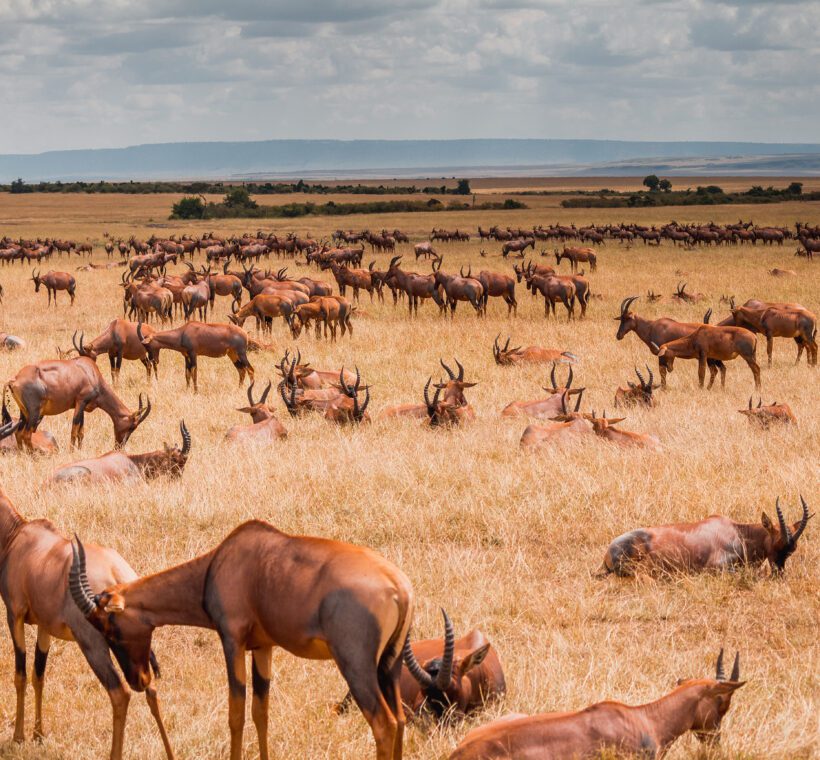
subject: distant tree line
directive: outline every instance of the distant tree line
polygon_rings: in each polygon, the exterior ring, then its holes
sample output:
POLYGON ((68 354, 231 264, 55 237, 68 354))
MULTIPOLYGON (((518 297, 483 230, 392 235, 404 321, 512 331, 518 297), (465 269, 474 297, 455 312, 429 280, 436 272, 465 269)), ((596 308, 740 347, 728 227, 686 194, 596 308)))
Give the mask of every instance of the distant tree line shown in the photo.
POLYGON ((21 177, 8 184, 0 184, 0 191, 15 193, 76 193, 99 194, 117 193, 122 194, 153 194, 168 193, 192 195, 224 194, 229 186, 245 186, 250 193, 257 195, 290 194, 298 193, 311 194, 410 195, 421 193, 431 195, 471 195, 469 180, 460 179, 454 188, 446 185, 421 187, 415 186, 350 184, 336 185, 306 183, 302 180, 293 183, 279 182, 263 182, 234 183, 201 181, 181 182, 167 181, 145 182, 136 181, 116 182, 101 181, 97 182, 49 182, 25 183, 21 177))
POLYGON ((253 199, 247 186, 236 186, 228 189, 221 203, 208 202, 202 195, 184 197, 173 205, 170 219, 274 218, 289 218, 319 215, 338 216, 356 214, 454 211, 526 209, 526 204, 513 199, 497 202, 471 203, 452 201, 446 204, 434 198, 427 200, 390 200, 355 203, 337 203, 332 201, 322 204, 309 202, 278 205, 259 205, 253 199))

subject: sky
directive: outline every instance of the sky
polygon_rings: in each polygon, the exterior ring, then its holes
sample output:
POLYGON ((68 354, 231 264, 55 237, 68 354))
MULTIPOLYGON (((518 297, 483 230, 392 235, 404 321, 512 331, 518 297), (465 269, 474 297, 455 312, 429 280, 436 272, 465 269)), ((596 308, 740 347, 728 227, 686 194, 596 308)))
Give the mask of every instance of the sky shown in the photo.
POLYGON ((811 0, 307 0, 0 0, 0 154, 194 140, 251 140, 281 138, 396 139, 499 137, 820 142, 820 2, 811 0))

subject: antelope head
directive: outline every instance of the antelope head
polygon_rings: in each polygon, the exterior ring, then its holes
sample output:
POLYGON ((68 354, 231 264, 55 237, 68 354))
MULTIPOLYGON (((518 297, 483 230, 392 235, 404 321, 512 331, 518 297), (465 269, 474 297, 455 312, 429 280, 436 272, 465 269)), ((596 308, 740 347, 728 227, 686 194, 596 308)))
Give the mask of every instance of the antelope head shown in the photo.
POLYGON ((541 388, 552 395, 557 394, 561 394, 566 397, 572 395, 580 395, 586 388, 581 388, 571 389, 574 374, 572 365, 570 365, 566 382, 564 387, 558 387, 556 379, 556 363, 553 361, 550 376, 551 388, 545 387, 541 388))
POLYGON ((152 408, 150 398, 147 399, 147 404, 144 408, 142 394, 139 394, 138 410, 132 413, 128 413, 121 417, 116 418, 114 422, 115 434, 115 448, 122 448, 127 442, 131 435, 145 420, 150 413, 152 408))
POLYGON ((471 686, 466 676, 468 672, 482 663, 489 652, 490 644, 485 644, 462 657, 455 656, 455 634, 453 626, 446 612, 442 609, 445 631, 442 656, 419 663, 410 644, 409 636, 405 643, 403 654, 404 663, 408 671, 420 686, 420 690, 416 704, 412 705, 413 710, 417 711, 424 705, 439 718, 453 706, 463 710, 471 686))
POLYGON ((163 444, 165 458, 162 465, 162 471, 167 474, 178 477, 181 476, 186 464, 191 448, 191 436, 183 419, 180 423, 180 432, 182 440, 182 447, 163 444))
POLYGON ((766 545, 766 553, 768 561, 773 573, 779 574, 784 571, 786 561, 796 549, 797 542, 803 533, 810 518, 815 515, 809 513, 808 505, 801 494, 800 498, 802 509, 802 515, 800 521, 795 523, 790 527, 785 520, 777 496, 776 505, 777 526, 775 525, 765 512, 762 513, 761 522, 768 534, 769 540, 766 545))
POLYGON ((344 375, 344 367, 341 368, 339 378, 339 385, 344 395, 351 399, 353 403, 351 418, 353 422, 358 423, 368 419, 366 416, 366 410, 370 401, 369 386, 364 387, 365 395, 364 401, 360 406, 358 395, 360 390, 361 380, 359 368, 356 366, 356 379, 352 387, 346 383, 344 375))
POLYGON ((445 383, 440 382, 434 386, 437 388, 444 391, 444 402, 458 406, 465 406, 467 403, 463 393, 464 390, 475 386, 478 383, 469 383, 464 381, 464 368, 456 358, 455 362, 459 370, 458 375, 446 364, 440 358, 440 364, 448 374, 449 380, 445 383))
POLYGON ((506 366, 515 364, 518 357, 518 353, 521 349, 521 346, 511 349, 509 347, 511 338, 509 336, 503 348, 501 348, 499 342, 500 332, 494 341, 493 350, 494 359, 498 365, 506 366))
POLYGON ((41 279, 39 275, 39 270, 32 270, 32 274, 31 279, 34 283, 35 287, 35 292, 39 292, 40 287, 41 283, 41 279))
POLYGON ((631 331, 636 328, 635 313, 630 310, 631 306, 640 296, 632 296, 623 300, 620 309, 620 314, 613 319, 620 322, 616 337, 617 340, 621 340, 631 331))
POLYGON ((80 333, 79 344, 77 341, 77 332, 76 330, 72 337, 72 343, 79 356, 84 356, 96 360, 99 352, 94 348, 93 341, 88 347, 84 343, 84 333, 80 333))
POLYGON ((619 418, 607 418, 605 409, 603 412, 603 416, 598 418, 595 410, 593 410, 590 422, 592 423, 594 432, 599 435, 604 433, 607 429, 612 428, 617 424, 625 420, 625 417, 619 418))
POLYGON ((263 421, 268 418, 272 414, 272 410, 266 403, 267 398, 273 383, 269 381, 258 401, 254 401, 253 394, 254 382, 251 382, 247 390, 247 394, 249 405, 247 406, 238 408, 237 411, 244 413, 249 414, 255 423, 263 421))

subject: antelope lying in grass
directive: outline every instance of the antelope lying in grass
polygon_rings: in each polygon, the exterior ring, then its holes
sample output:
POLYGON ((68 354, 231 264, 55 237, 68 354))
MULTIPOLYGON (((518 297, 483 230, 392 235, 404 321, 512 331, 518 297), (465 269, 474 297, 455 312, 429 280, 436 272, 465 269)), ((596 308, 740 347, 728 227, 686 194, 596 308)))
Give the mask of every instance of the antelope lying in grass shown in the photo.
POLYGON ((60 468, 45 482, 48 485, 79 481, 87 482, 120 481, 139 479, 151 480, 162 476, 181 477, 191 449, 191 437, 183 420, 180 425, 182 447, 164 445, 163 449, 143 454, 127 454, 121 451, 113 451, 96 458, 70 463, 60 468))
POLYGON ((746 415, 750 424, 763 429, 767 429, 773 425, 792 424, 797 424, 797 419, 788 405, 775 402, 766 406, 762 406, 762 399, 760 399, 757 407, 752 407, 752 397, 750 396, 747 409, 737 410, 742 414, 746 415))
POLYGON ((649 434, 643 434, 615 429, 615 425, 625 420, 627 418, 607 418, 605 409, 602 417, 597 417, 594 409, 589 420, 592 424, 594 433, 601 438, 610 443, 623 447, 630 447, 643 448, 660 453, 663 449, 657 436, 649 434))
MULTIPOLYGON (((462 716, 482 708, 490 702, 503 696, 506 691, 506 683, 500 661, 495 650, 481 631, 475 629, 456 640, 452 623, 443 609, 445 637, 411 642, 408 636, 403 653, 404 666, 401 672, 401 697, 405 710, 416 716, 426 710, 439 719, 454 712, 462 716)), ((345 712, 353 698, 349 692, 337 707, 338 712, 345 712)))
POLYGON ((303 659, 334 659, 371 729, 375 740, 378 760, 401 760, 404 720, 400 690, 401 656, 412 618, 413 592, 408 578, 396 567, 369 549, 320 538, 287 535, 261 520, 241 524, 213 550, 190 561, 148 577, 111 584, 96 595, 91 591, 81 542, 74 550, 69 587, 77 608, 102 635, 115 654, 132 688, 140 692, 151 684, 149 657, 153 631, 162 625, 183 625, 215 630, 220 637, 228 672, 228 708, 231 739, 230 760, 241 760, 246 696, 246 651, 251 648, 253 683, 252 717, 257 730, 260 760, 268 760, 267 731, 272 648, 276 645, 303 659))
POLYGON ((277 368, 283 378, 287 378, 288 387, 296 384, 299 388, 316 390, 326 388, 333 388, 340 390, 339 380, 340 374, 348 385, 354 384, 357 376, 352 372, 344 369, 336 370, 316 370, 308 363, 302 364, 301 359, 301 352, 297 350, 297 354, 291 361, 289 349, 285 353, 277 368))
POLYGON ((686 304, 694 304, 706 300, 706 296, 701 293, 688 293, 685 291, 686 283, 678 283, 675 293, 672 294, 672 298, 686 304))
MULTIPOLYGON (((15 668, 14 682, 17 696, 14 741, 23 743, 25 736, 26 649, 25 624, 37 626, 33 676, 35 718, 33 735, 36 740, 44 736, 42 706, 45 671, 52 638, 77 643, 95 675, 107 692, 112 706, 113 730, 110 760, 121 760, 127 708, 130 698, 110 657, 109 645, 78 611, 72 599, 75 587, 68 579, 72 555, 70 542, 61 535, 48 520, 27 521, 16 510, 4 492, 0 488, 0 594, 6 607, 14 654, 15 668)), ((89 544, 83 555, 83 567, 88 566, 84 588, 89 597, 106 587, 135 580, 138 576, 114 549, 89 544)), ((168 759, 173 760, 173 755, 160 714, 156 690, 150 686, 150 674, 137 690, 145 692, 150 709, 159 729, 168 759)), ((159 675, 159 667, 149 644, 144 652, 146 672, 149 668, 159 675)), ((117 643, 110 650, 116 652, 117 643)))
MULTIPOLYGON (((443 392, 439 395, 440 400, 437 404, 446 404, 453 408, 468 407, 469 405, 464 395, 464 390, 473 387, 478 383, 464 382, 464 368, 456 358, 455 362, 459 371, 457 376, 440 358, 440 363, 447 373, 449 378, 447 382, 437 384, 436 388, 443 392)), ((385 408, 380 415, 387 418, 408 417, 421 419, 430 418, 429 411, 432 405, 426 402, 430 399, 425 397, 425 404, 404 404, 385 408)), ((432 378, 430 378, 426 386, 428 393, 432 378)), ((467 415, 473 414, 471 408, 467 415)))
POLYGON ((525 449, 537 448, 547 444, 552 445, 576 441, 579 436, 589 436, 594 434, 590 414, 579 412, 582 397, 582 393, 578 393, 574 409, 570 411, 567 404, 567 394, 561 394, 561 413, 551 418, 551 422, 544 424, 530 424, 525 429, 518 445, 525 449))
POLYGON ((184 357, 185 365, 186 388, 193 382, 194 392, 198 392, 197 377, 197 363, 200 356, 215 358, 228 357, 238 370, 240 387, 247 373, 252 382, 254 378, 254 369, 247 358, 248 336, 244 330, 232 324, 208 324, 192 321, 178 328, 146 335, 143 331, 141 323, 137 325, 137 334, 148 352, 151 363, 158 366, 159 352, 164 349, 178 352, 184 357))
POLYGON ((634 530, 619 536, 608 547, 601 570, 602 575, 613 573, 620 576, 632 576, 640 567, 652 571, 675 571, 698 572, 708 570, 730 570, 745 564, 755 566, 767 561, 773 574, 782 572, 789 557, 796 549, 796 545, 810 518, 807 504, 801 495, 802 516, 800 521, 789 527, 783 517, 778 498, 776 504, 777 526, 764 511, 760 523, 738 523, 724 516, 713 515, 695 523, 680 523, 634 530))
POLYGON ((577 712, 558 712, 500 719, 470 731, 450 756, 450 760, 537 760, 599 757, 608 750, 617 754, 656 759, 662 758, 679 736, 691 731, 701 743, 715 744, 719 743, 721 722, 729 709, 734 692, 746 683, 740 680, 739 657, 736 656, 730 679, 726 680, 723 668, 723 650, 718 657, 715 678, 681 680, 673 691, 653 702, 639 706, 631 706, 615 701, 600 702, 577 712))
POLYGON ((24 366, 6 385, 20 409, 20 420, 16 432, 18 447, 29 452, 33 450, 32 439, 44 415, 58 415, 73 409, 71 444, 81 448, 84 434, 84 414, 99 408, 109 415, 113 423, 116 448, 123 447, 134 431, 145 419, 150 411, 150 403, 144 411, 141 393, 139 399, 139 409, 135 412, 130 411, 105 381, 93 360, 85 357, 66 360, 47 360, 24 366))
MULTIPOLYGON (((724 362, 740 357, 747 363, 754 377, 755 389, 760 389, 760 368, 756 361, 757 338, 753 333, 741 327, 726 327, 702 325, 689 335, 668 342, 660 346, 653 344, 659 358, 665 360, 667 371, 672 372, 675 358, 698 360, 698 370, 699 386, 703 388, 708 359, 724 362)), ((725 368, 721 372, 721 387, 725 389, 725 368)), ((716 375, 712 374, 707 389, 711 389, 716 375)))
POLYGON ((653 396, 653 391, 661 386, 653 385, 654 376, 650 367, 646 364, 649 378, 648 383, 644 378, 636 366, 635 373, 639 379, 639 384, 632 383, 631 381, 627 381, 628 388, 624 388, 618 387, 615 395, 615 408, 642 407, 640 406, 652 408, 656 405, 656 400, 653 396))
POLYGON ((556 384, 556 366, 554 362, 550 374, 551 388, 542 388, 550 394, 549 398, 526 401, 516 401, 509 404, 502 410, 501 417, 512 418, 526 416, 544 420, 553 418, 565 410, 567 398, 572 395, 577 395, 576 407, 580 403, 580 399, 585 389, 581 388, 571 389, 573 378, 573 368, 570 366, 565 386, 560 389, 556 384))
POLYGON ((297 399, 298 389, 296 383, 289 385, 291 392, 287 393, 288 377, 280 383, 279 388, 284 404, 291 416, 298 416, 305 411, 321 411, 326 420, 340 424, 355 424, 371 421, 366 411, 370 401, 369 386, 364 386, 365 395, 363 403, 359 403, 359 394, 361 387, 361 377, 357 367, 355 383, 350 387, 345 380, 344 368, 340 371, 338 388, 302 391, 297 399))
POLYGON ((429 396, 429 391, 432 380, 431 376, 424 387, 423 396, 429 423, 432 427, 456 427, 475 419, 475 412, 469 404, 455 404, 440 400, 441 394, 448 384, 440 382, 434 385, 435 391, 432 401, 429 396))
POLYGON ((252 381, 247 391, 249 406, 239 408, 237 411, 249 414, 253 424, 232 426, 226 433, 225 439, 232 442, 242 441, 269 442, 287 437, 287 430, 281 422, 276 418, 274 409, 265 402, 272 386, 270 381, 257 402, 253 401, 253 388, 254 384, 252 381))
POLYGON ((545 364, 559 362, 572 364, 577 361, 577 357, 572 353, 555 349, 548 349, 533 345, 525 348, 518 347, 510 349, 509 346, 511 339, 509 336, 503 348, 499 344, 500 333, 494 341, 493 350, 494 359, 497 364, 503 366, 508 366, 520 364, 545 364))
MULTIPOLYGON (((615 338, 620 341, 632 331, 649 347, 653 354, 658 355, 658 346, 680 337, 689 335, 700 327, 700 323, 685 323, 667 318, 651 320, 642 317, 630 309, 633 302, 637 300, 640 296, 631 296, 622 302, 619 316, 614 319, 620 323, 615 338)), ((710 373, 710 388, 719 369, 722 375, 725 375, 725 367, 721 361, 707 358, 707 363, 710 373)), ((666 360, 659 357, 659 369, 662 389, 666 389, 666 376, 668 369, 666 360)), ((708 322, 713 310, 709 309, 704 316, 703 324, 708 322)))
MULTIPOLYGON (((72 342, 78 355, 87 357, 95 361, 100 354, 106 353, 109 358, 112 380, 115 385, 118 383, 123 359, 140 361, 146 369, 148 381, 150 380, 152 367, 156 378, 157 365, 151 361, 147 350, 137 332, 138 323, 127 321, 123 319, 114 319, 103 332, 88 344, 84 344, 84 333, 80 333, 79 344, 77 340, 77 331, 72 337, 72 342)), ((154 336, 155 330, 149 325, 143 323, 142 328, 144 336, 154 336)))
POLYGON ((50 306, 53 297, 55 305, 57 304, 56 295, 59 290, 64 290, 69 294, 71 306, 75 300, 76 281, 74 277, 68 273, 64 272, 50 271, 40 277, 38 269, 36 272, 32 269, 32 281, 34 282, 35 292, 39 292, 41 284, 46 288, 48 295, 48 306, 50 306))
POLYGON ((14 351, 26 347, 26 342, 21 338, 17 336, 3 332, 0 332, 0 348, 9 351, 14 351))

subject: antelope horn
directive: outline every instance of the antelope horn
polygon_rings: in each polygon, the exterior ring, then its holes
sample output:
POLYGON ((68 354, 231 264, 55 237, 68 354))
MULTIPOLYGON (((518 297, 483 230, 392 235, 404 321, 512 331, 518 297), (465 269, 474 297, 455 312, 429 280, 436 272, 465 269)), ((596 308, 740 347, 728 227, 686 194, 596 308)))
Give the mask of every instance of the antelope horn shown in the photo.
POLYGON ((649 380, 648 387, 650 391, 652 390, 654 379, 653 371, 651 369, 647 363, 646 365, 649 375, 649 380))
POLYGON ((446 612, 442 607, 442 612, 444 619, 445 630, 444 645, 444 650, 440 669, 434 683, 439 690, 444 690, 449 686, 452 676, 454 660, 455 641, 454 628, 446 612))
POLYGON ((508 350, 511 339, 512 338, 508 336, 508 338, 505 344, 503 351, 505 352, 508 350))
POLYGON ((572 365, 570 365, 568 377, 564 388, 568 390, 571 387, 573 379, 573 369, 572 365))
POLYGON ((96 597, 92 594, 87 576, 85 551, 82 543, 75 533, 72 545, 72 562, 69 574, 69 588, 73 601, 86 618, 97 608, 96 597))
POLYGON ((232 302, 231 307, 232 312, 234 315, 238 313, 239 309, 238 301, 235 298, 232 302))
POLYGON ((705 312, 703 319, 704 324, 709 324, 713 311, 711 307, 705 312))
POLYGON ((553 390, 557 390, 557 386, 555 374, 556 366, 555 362, 553 362, 550 374, 550 378, 553 390))
POLYGON ((493 348, 493 354, 495 359, 497 363, 499 363, 500 355, 500 349, 498 341, 500 337, 500 332, 496 337, 494 341, 493 348))
POLYGON ((719 681, 725 681, 726 678, 723 666, 724 651, 722 647, 717 658, 716 669, 716 673, 715 678, 719 681))
POLYGON ((365 386, 365 397, 364 402, 361 407, 359 407, 358 400, 358 393, 356 393, 353 398, 354 406, 354 418, 357 421, 361 421, 365 413, 370 401, 369 386, 365 386))
POLYGON ((729 681, 736 682, 740 680, 740 671, 739 652, 737 651, 729 681))
POLYGON ((429 412, 431 405, 429 397, 429 388, 432 381, 432 377, 429 377, 427 382, 424 387, 424 400, 429 412))
POLYGON ((343 391, 348 397, 353 398, 355 395, 355 390, 350 388, 346 383, 344 376, 344 367, 342 367, 340 371, 339 380, 340 385, 343 391))
POLYGON ((779 495, 776 500, 776 512, 780 527, 781 533, 785 538, 788 545, 792 545, 794 540, 790 530, 784 519, 779 502, 779 495))
POLYGON ((748 410, 752 411, 752 396, 749 397, 748 406, 748 410))
POLYGON ((450 380, 454 381, 457 379, 454 373, 449 367, 448 365, 443 362, 443 359, 440 359, 440 364, 445 370, 448 374, 450 380))
POLYGON ((459 374, 457 378, 457 381, 461 382, 464 378, 464 368, 461 364, 457 358, 454 358, 456 364, 459 370, 459 374))
POLYGON ((264 404, 272 387, 272 381, 269 381, 259 400, 258 404, 264 404))
POLYGON ((186 456, 190 453, 191 447, 191 436, 183 419, 180 423, 180 431, 182 438, 183 445, 180 453, 184 456, 186 456))
POLYGON ((576 397, 576 402, 574 410, 577 413, 579 410, 583 393, 585 389, 586 388, 581 388, 577 394, 576 397))
POLYGON ((77 331, 76 329, 72 337, 72 343, 76 351, 82 356, 82 352, 78 346, 77 341, 76 343, 77 331))
POLYGON ((800 499, 803 512, 799 526, 792 538, 793 545, 801 536, 809 520, 813 515, 809 514, 808 506, 801 494, 800 499))
POLYGON ((139 401, 140 402, 139 409, 142 413, 139 417, 139 425, 143 422, 151 412, 152 408, 150 397, 147 398, 147 404, 143 412, 142 407, 142 394, 140 394, 139 401))
POLYGON ((635 368, 635 372, 640 382, 641 386, 643 390, 646 390, 646 385, 645 381, 643 377, 637 368, 636 366, 635 368))
POLYGON ((252 381, 249 386, 247 390, 247 395, 250 407, 255 405, 253 399, 252 392, 255 382, 256 381, 252 381))
POLYGON ((759 397, 759 401, 757 407, 759 410, 762 406, 762 397, 759 397))
POLYGON ((433 684, 433 679, 421 666, 413 653, 408 632, 408 636, 405 642, 403 653, 404 662, 409 672, 417 682, 421 685, 422 689, 429 689, 433 684))

